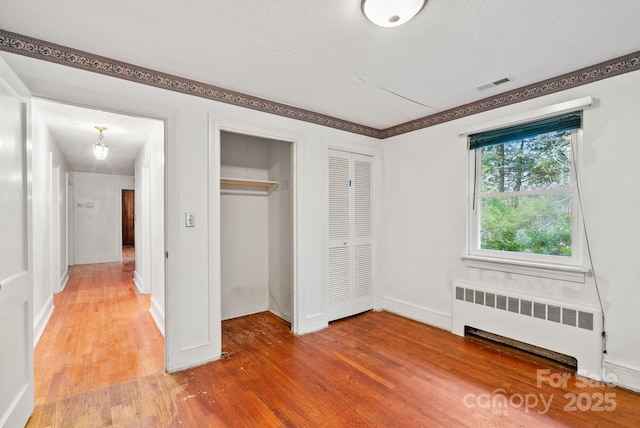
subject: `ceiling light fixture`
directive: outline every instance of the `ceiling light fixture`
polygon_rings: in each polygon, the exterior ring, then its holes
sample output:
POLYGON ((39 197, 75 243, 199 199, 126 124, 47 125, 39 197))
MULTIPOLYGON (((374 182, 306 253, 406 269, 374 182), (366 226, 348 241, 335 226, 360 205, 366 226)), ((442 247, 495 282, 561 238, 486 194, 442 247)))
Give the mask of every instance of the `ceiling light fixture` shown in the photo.
POLYGON ((362 0, 362 9, 365 16, 374 24, 384 27, 395 27, 404 24, 414 17, 424 6, 426 0, 362 0))
POLYGON ((93 148, 94 154, 97 160, 102 160, 106 159, 109 147, 103 141, 104 136, 103 132, 108 128, 100 126, 94 126, 99 132, 98 140, 94 143, 93 148))

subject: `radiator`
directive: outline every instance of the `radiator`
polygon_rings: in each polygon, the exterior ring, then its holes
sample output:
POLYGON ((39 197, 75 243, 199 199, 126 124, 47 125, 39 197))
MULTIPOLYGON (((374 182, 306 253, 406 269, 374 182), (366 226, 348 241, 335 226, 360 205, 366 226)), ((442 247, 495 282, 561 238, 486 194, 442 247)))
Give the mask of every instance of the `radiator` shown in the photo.
POLYGON ((497 290, 477 285, 453 282, 452 332, 464 337, 466 326, 471 327, 567 355, 577 358, 578 374, 597 380, 602 380, 602 313, 599 308, 575 305, 564 302, 497 290))

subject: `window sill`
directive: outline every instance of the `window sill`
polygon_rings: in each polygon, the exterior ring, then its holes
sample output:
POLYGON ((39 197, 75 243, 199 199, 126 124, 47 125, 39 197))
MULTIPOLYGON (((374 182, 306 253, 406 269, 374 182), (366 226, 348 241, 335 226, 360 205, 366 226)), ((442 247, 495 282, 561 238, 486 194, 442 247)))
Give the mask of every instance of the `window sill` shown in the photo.
POLYGON ((585 283, 585 276, 591 274, 591 269, 580 266, 571 266, 552 264, 506 259, 499 259, 487 257, 471 255, 467 255, 462 257, 466 267, 491 270, 552 279, 581 283, 585 283))

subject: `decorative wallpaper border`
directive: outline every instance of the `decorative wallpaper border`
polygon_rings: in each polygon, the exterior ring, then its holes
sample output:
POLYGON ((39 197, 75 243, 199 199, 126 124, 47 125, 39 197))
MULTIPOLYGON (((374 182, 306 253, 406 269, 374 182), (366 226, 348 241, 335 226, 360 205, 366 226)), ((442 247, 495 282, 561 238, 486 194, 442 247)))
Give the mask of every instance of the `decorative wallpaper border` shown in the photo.
POLYGON ((260 98, 197 81, 169 74, 104 57, 0 29, 0 50, 143 84, 264 112, 380 139, 388 138, 508 105, 572 88, 629 72, 640 70, 640 51, 591 66, 540 82, 401 124, 381 130, 303 109, 260 98))
POLYGON ((587 67, 520 88, 493 96, 418 119, 388 128, 380 131, 378 138, 382 139, 392 137, 486 111, 569 89, 626 73, 640 70, 640 51, 587 67))
POLYGON ((189 79, 138 66, 41 40, 0 29, 0 50, 34 58, 147 85, 247 108, 346 131, 377 138, 381 132, 377 129, 303 109, 298 108, 189 79))

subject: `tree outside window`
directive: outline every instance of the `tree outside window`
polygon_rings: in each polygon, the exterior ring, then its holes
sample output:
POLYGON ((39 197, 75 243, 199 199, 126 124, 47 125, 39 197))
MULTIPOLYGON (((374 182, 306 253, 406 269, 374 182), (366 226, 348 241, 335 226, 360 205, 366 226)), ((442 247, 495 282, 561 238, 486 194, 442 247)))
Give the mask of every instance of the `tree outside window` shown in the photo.
POLYGON ((476 159, 479 176, 476 184, 477 206, 479 215, 478 247, 483 250, 490 250, 567 257, 572 257, 572 237, 574 209, 574 194, 575 186, 572 171, 573 160, 570 129, 541 134, 522 139, 479 148, 476 159))

